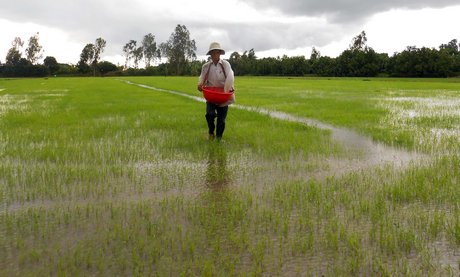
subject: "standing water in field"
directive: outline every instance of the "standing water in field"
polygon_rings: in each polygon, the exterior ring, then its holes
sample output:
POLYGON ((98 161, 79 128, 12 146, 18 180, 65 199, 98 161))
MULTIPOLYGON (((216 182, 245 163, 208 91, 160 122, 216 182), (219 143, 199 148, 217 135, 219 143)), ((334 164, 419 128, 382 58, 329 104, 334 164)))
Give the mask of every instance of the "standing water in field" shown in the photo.
POLYGON ((215 147, 215 145, 211 145, 208 149, 208 159, 206 163, 206 172, 205 176, 206 180, 206 186, 211 189, 218 190, 224 189, 231 181, 231 173, 227 166, 227 156, 226 149, 221 147, 215 147))
MULTIPOLYGON (((348 161, 344 162, 335 161, 331 161, 330 166, 330 171, 339 174, 349 171, 358 170, 374 166, 385 164, 389 164, 398 167, 402 167, 408 165, 411 161, 415 161, 423 157, 420 153, 407 151, 393 147, 374 141, 370 138, 362 135, 352 130, 338 127, 313 119, 294 116, 287 113, 255 107, 240 105, 237 104, 232 107, 239 109, 254 112, 261 114, 267 115, 273 118, 304 124, 321 129, 330 131, 333 139, 341 144, 352 153, 359 153, 360 155, 352 160, 353 162, 348 161)), ((158 88, 142 84, 139 84, 128 81, 124 81, 125 83, 138 86, 144 88, 168 93, 185 97, 201 102, 206 102, 203 98, 176 91, 158 88)))
POLYGON ((312 119, 306 118, 298 117, 282 112, 244 106, 239 105, 235 105, 236 108, 262 113, 271 117, 292 122, 297 122, 322 129, 331 131, 331 135, 334 140, 339 142, 348 149, 363 154, 356 159, 360 161, 353 165, 349 164, 350 170, 379 165, 389 163, 399 167, 406 165, 410 162, 420 158, 421 154, 414 152, 410 152, 400 149, 388 146, 374 141, 370 138, 362 135, 350 129, 336 127, 332 125, 312 119))

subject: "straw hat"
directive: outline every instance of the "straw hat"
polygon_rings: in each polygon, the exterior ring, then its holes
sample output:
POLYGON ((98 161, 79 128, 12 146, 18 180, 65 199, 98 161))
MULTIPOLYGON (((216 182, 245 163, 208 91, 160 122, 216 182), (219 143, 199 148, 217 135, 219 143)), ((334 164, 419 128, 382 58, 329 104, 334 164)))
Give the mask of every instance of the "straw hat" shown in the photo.
POLYGON ((218 42, 212 42, 209 47, 209 52, 208 50, 207 55, 208 55, 212 54, 210 52, 214 50, 220 50, 221 54, 224 55, 225 53, 225 49, 224 51, 218 42))

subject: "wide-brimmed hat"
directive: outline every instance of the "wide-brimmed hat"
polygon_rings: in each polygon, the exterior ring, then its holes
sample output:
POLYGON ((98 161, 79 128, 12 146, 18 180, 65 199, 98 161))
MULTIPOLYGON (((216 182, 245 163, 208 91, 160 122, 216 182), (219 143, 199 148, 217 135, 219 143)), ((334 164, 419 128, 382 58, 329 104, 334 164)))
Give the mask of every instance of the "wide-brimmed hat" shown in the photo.
POLYGON ((209 49, 207 53, 207 55, 210 55, 211 51, 216 50, 220 50, 221 54, 224 55, 225 53, 225 51, 218 42, 212 42, 209 47, 209 49))

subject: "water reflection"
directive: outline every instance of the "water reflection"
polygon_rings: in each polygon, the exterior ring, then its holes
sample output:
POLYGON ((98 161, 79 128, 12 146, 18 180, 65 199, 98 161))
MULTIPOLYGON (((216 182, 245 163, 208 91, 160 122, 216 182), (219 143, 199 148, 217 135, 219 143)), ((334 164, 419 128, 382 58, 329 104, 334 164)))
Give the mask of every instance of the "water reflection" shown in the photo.
POLYGON ((231 171, 227 167, 227 154, 226 149, 221 145, 217 144, 215 145, 211 145, 208 149, 208 155, 206 177, 206 186, 213 189, 224 189, 231 181, 231 171))

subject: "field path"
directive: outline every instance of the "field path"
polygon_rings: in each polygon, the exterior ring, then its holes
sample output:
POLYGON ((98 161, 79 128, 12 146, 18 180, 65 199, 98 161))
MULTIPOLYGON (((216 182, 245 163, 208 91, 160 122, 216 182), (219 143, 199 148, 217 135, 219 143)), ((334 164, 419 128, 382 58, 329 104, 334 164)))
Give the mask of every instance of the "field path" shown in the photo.
MULTIPOLYGON (((269 110, 263 108, 234 104, 233 108, 244 110, 266 115, 277 119, 304 124, 318 128, 331 131, 331 135, 334 140, 338 142, 351 151, 362 153, 357 157, 352 159, 352 161, 341 162, 337 161, 331 162, 331 172, 335 172, 339 174, 349 171, 357 170, 386 164, 390 164, 399 167, 404 167, 408 165, 412 162, 418 161, 426 155, 415 152, 389 146, 379 142, 376 142, 370 138, 350 129, 338 127, 314 119, 299 117, 279 111, 269 110)), ((189 98, 201 102, 205 102, 204 98, 176 91, 154 87, 125 80, 120 80, 128 84, 135 85, 144 88, 157 91, 164 92, 189 98)))

